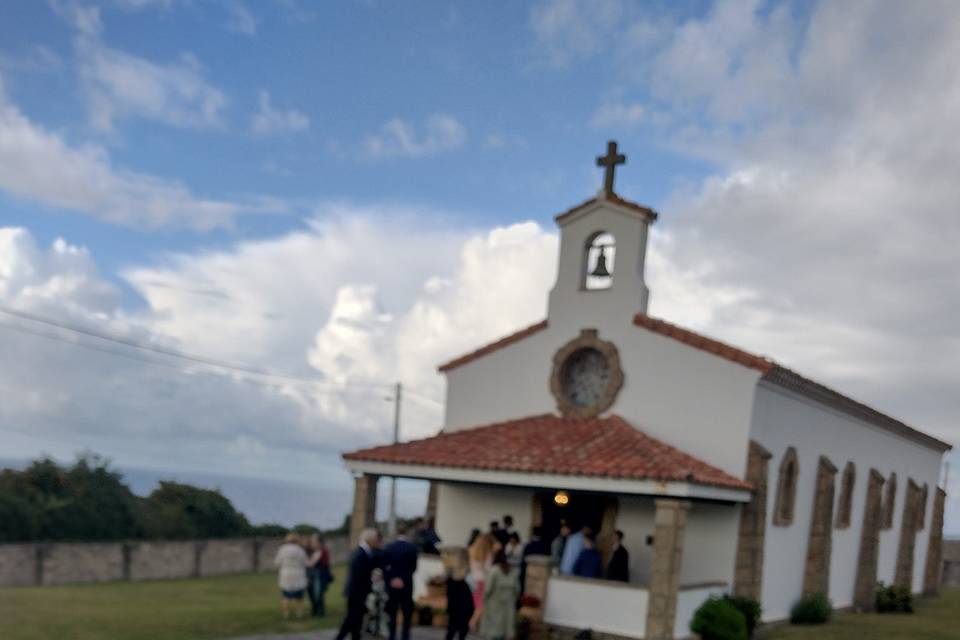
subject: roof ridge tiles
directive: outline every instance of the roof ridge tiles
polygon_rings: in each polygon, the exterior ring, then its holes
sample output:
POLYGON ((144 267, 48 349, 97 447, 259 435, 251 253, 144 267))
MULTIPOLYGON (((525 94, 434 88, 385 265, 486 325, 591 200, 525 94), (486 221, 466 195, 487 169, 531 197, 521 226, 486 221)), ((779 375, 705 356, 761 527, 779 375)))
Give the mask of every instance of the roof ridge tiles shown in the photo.
POLYGON ((344 454, 346 460, 453 467, 515 472, 540 473, 589 477, 606 477, 634 480, 676 481, 748 491, 750 484, 634 427, 618 414, 577 421, 547 413, 439 434, 419 440, 371 448, 344 454), (489 448, 490 438, 499 438, 497 447, 489 448))

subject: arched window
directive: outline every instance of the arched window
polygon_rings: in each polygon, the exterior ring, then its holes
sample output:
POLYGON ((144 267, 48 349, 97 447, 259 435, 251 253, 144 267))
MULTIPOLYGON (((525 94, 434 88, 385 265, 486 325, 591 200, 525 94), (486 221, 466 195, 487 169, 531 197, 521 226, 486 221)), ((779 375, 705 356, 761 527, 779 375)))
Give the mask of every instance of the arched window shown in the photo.
POLYGON ((886 483, 882 511, 882 530, 891 529, 893 525, 897 484, 897 477, 895 472, 892 471, 886 483))
POLYGON ((796 451, 794 447, 789 447, 786 452, 780 464, 776 499, 773 517, 773 524, 777 526, 789 526, 793 520, 798 471, 798 464, 796 451))
POLYGON ((841 491, 837 511, 837 515, 835 527, 839 529, 845 529, 850 526, 855 480, 855 464, 849 460, 844 469, 841 484, 841 491))
POLYGON ((590 236, 584 248, 584 269, 582 285, 584 289, 591 290, 608 289, 612 283, 616 250, 614 238, 611 234, 604 231, 594 233, 590 236))
POLYGON ((928 486, 925 482, 922 489, 918 494, 918 502, 917 507, 918 511, 917 516, 917 530, 923 530, 925 527, 925 516, 928 494, 928 486))

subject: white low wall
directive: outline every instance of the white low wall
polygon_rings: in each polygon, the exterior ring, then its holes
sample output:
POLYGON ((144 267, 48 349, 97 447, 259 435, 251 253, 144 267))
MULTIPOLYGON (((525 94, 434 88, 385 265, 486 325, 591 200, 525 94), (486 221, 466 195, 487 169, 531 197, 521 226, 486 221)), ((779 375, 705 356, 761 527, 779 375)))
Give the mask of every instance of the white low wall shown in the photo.
POLYGON ((426 593, 426 584, 428 579, 434 576, 444 574, 443 564, 440 556, 421 554, 418 558, 417 569, 413 577, 414 599, 426 593))
POLYGON ((632 638, 643 638, 646 623, 648 600, 648 590, 629 584, 563 576, 552 576, 549 581, 544 618, 546 623, 575 629, 589 628, 596 631, 632 638))
POLYGON ((674 639, 693 637, 689 627, 690 620, 698 607, 711 596, 720 596, 727 592, 727 585, 717 583, 702 586, 680 587, 677 600, 675 624, 674 629, 674 639))

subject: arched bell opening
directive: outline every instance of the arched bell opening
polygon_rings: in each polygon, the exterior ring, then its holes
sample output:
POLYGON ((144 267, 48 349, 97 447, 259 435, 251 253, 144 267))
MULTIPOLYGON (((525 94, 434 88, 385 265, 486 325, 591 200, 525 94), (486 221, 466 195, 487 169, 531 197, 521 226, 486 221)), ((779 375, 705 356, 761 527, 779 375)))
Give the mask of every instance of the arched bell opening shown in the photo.
POLYGON ((611 288, 614 273, 616 249, 613 235, 604 231, 598 231, 589 237, 584 248, 584 267, 582 288, 588 290, 599 290, 611 288))

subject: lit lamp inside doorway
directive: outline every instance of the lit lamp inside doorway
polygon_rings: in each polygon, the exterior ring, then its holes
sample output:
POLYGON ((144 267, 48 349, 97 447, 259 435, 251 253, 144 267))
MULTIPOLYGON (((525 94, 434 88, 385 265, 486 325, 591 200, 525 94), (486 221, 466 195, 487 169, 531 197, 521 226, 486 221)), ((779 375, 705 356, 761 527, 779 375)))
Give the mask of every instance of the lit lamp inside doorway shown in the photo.
POLYGON ((554 498, 554 503, 558 506, 564 506, 568 505, 570 499, 568 493, 562 490, 556 492, 554 498))

